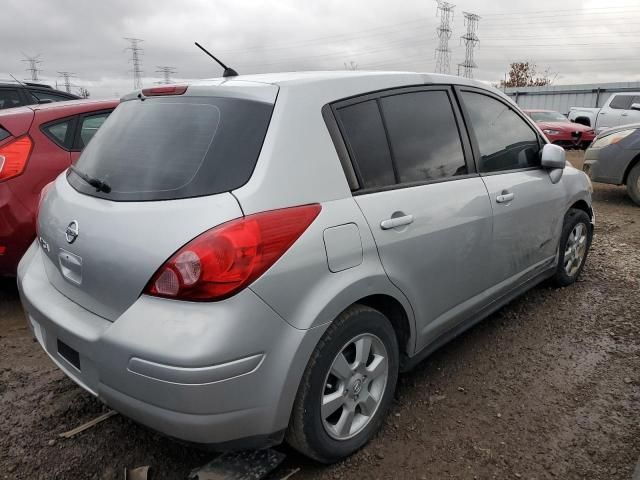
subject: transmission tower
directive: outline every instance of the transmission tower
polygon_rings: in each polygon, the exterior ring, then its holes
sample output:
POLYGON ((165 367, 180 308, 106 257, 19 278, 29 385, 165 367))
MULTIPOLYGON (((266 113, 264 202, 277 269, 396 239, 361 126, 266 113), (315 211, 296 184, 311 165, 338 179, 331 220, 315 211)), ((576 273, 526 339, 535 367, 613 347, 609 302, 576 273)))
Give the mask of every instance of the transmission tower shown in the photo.
POLYGON ((440 24, 436 30, 439 38, 439 42, 438 46, 435 50, 436 62, 436 72, 440 73, 449 74, 450 72, 450 50, 448 44, 450 38, 452 34, 451 23, 453 18, 455 5, 441 0, 436 0, 437 4, 437 12, 436 16, 440 16, 440 24))
POLYGON ((133 88, 138 89, 142 88, 142 62, 143 50, 140 45, 143 41, 142 39, 126 37, 124 38, 131 44, 126 50, 131 50, 131 58, 130 60, 132 64, 133 82, 133 88))
POLYGON ((164 84, 169 84, 173 83, 171 76, 175 74, 177 72, 176 71, 175 67, 167 66, 157 66, 158 70, 156 70, 156 73, 158 73, 162 74, 162 80, 157 83, 164 84))
POLYGON ((465 59, 463 63, 458 64, 458 74, 460 74, 460 67, 463 67, 463 76, 467 78, 473 78, 473 69, 478 68, 474 60, 474 49, 480 41, 477 35, 478 23, 481 18, 479 15, 467 12, 463 12, 467 29, 465 35, 461 36, 461 38, 465 44, 465 59))
POLYGON ((37 82, 39 79, 38 74, 43 71, 38 67, 42 62, 39 55, 33 56, 29 56, 23 53, 24 59, 21 61, 28 63, 26 70, 30 75, 30 80, 37 82))
POLYGON ((67 93, 71 93, 71 88, 73 85, 70 80, 76 74, 69 72, 65 71, 61 71, 57 73, 63 78, 63 81, 64 87, 67 93))

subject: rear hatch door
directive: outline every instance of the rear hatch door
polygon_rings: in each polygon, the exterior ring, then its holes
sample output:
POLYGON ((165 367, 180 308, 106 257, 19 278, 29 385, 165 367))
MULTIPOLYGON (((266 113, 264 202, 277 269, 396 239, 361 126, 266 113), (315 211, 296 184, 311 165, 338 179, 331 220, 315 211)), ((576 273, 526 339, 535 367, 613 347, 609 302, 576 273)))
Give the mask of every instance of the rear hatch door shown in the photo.
POLYGON ((200 95, 136 99, 123 102, 103 124, 71 170, 61 175, 43 200, 37 220, 48 280, 64 295, 96 314, 113 321, 136 301, 155 272, 175 251, 206 230, 242 215, 242 210, 230 191, 246 183, 252 174, 270 121, 273 104, 268 101, 244 98, 241 94, 225 95, 224 91, 220 96, 200 95))

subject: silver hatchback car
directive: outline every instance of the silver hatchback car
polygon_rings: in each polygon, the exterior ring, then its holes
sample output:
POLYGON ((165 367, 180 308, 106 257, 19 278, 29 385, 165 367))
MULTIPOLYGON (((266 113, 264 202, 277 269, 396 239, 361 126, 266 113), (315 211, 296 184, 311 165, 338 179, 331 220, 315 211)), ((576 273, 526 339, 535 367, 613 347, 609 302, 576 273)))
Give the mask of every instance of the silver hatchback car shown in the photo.
POLYGON ((410 368, 434 350, 545 278, 565 287, 576 280, 585 262, 593 231, 590 182, 585 174, 566 164, 564 156, 508 98, 481 83, 450 76, 359 71, 271 74, 215 79, 182 86, 153 87, 127 96, 96 134, 77 162, 42 194, 38 219, 38 237, 20 263, 18 283, 31 330, 51 359, 79 385, 121 413, 171 437, 228 448, 261 448, 284 441, 320 462, 333 462, 361 448, 381 426, 392 399, 399 372, 410 368))

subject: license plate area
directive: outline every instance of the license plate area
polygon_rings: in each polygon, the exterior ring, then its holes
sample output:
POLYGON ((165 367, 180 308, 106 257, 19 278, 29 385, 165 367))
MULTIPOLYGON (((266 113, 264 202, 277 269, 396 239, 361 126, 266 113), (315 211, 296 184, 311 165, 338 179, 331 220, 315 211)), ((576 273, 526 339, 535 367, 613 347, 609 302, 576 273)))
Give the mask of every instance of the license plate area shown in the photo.
POLYGON ((79 371, 81 370, 80 365, 80 360, 79 353, 75 350, 60 340, 58 338, 57 342, 58 354, 64 359, 68 362, 79 371))

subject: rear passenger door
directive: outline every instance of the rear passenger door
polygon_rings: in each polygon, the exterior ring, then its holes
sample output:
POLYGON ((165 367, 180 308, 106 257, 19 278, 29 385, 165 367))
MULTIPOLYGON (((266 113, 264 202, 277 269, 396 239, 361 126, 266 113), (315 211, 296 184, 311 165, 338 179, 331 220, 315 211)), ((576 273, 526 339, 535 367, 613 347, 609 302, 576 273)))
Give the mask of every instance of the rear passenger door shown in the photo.
POLYGON ((538 133, 507 101, 482 90, 459 88, 460 96, 474 146, 478 169, 489 193, 493 210, 492 266, 487 272, 492 284, 507 290, 548 267, 554 263, 562 221, 564 216, 565 190, 560 183, 552 183, 548 171, 540 167, 542 141, 538 133))
POLYGON ((596 126, 599 132, 601 129, 614 127, 624 123, 622 115, 629 110, 633 99, 633 95, 625 94, 615 94, 609 103, 608 107, 604 107, 599 111, 596 126))
POLYGON ((443 87, 404 89, 363 97, 334 105, 334 111, 351 157, 359 186, 353 195, 368 222, 375 239, 383 266, 391 281, 403 291, 411 303, 418 322, 418 350, 471 313, 478 304, 477 296, 490 286, 486 272, 491 263, 492 214, 486 188, 474 168, 469 143, 450 88, 443 87))

